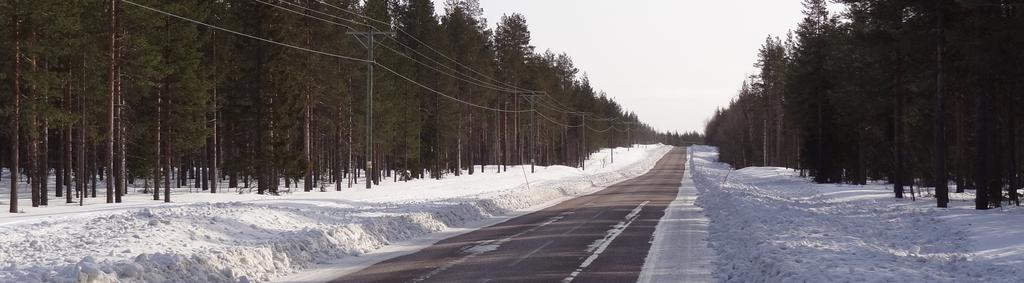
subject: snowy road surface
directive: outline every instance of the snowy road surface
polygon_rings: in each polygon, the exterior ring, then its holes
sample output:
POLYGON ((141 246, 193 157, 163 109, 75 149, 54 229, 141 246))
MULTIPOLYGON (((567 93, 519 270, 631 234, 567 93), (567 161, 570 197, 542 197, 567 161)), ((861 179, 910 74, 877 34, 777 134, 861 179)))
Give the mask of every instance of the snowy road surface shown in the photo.
MULTIPOLYGON (((572 199, 554 206, 495 225, 441 241, 434 245, 415 253, 391 259, 336 279, 331 282, 634 282, 638 279, 651 245, 651 238, 665 210, 676 197, 684 171, 685 149, 677 148, 667 154, 646 174, 617 184, 595 193, 572 199)), ((692 187, 686 192, 693 193, 692 187)))

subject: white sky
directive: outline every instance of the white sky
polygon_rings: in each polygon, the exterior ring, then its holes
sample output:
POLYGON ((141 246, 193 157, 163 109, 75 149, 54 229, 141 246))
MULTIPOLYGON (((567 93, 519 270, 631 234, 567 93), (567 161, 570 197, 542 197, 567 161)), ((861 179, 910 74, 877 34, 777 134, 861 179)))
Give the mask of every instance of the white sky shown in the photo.
MULTIPOLYGON (((783 36, 802 19, 800 0, 559 0, 480 0, 489 24, 493 27, 503 14, 520 13, 526 17, 532 36, 532 43, 540 53, 548 48, 557 53, 566 52, 573 58, 577 67, 588 74, 592 85, 597 89, 605 91, 624 107, 637 113, 643 121, 662 131, 703 131, 704 124, 717 107, 726 105, 735 95, 744 79, 755 72, 753 65, 759 48, 769 34, 783 36)), ((443 0, 434 0, 438 13, 443 13, 443 0)))

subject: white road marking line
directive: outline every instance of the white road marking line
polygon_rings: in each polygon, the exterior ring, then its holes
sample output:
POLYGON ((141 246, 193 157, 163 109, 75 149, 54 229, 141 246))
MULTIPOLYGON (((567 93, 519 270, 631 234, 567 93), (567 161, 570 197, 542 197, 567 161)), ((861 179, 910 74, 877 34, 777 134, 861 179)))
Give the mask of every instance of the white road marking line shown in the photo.
POLYGON ((429 279, 429 278, 477 256, 484 253, 496 250, 503 244, 508 242, 515 238, 527 233, 532 232, 545 226, 549 225, 562 219, 567 215, 571 214, 573 212, 564 212, 556 216, 550 218, 544 222, 538 225, 510 236, 494 241, 487 241, 469 248, 464 248, 462 252, 467 252, 468 254, 456 260, 447 263, 439 267, 424 275, 412 280, 412 282, 420 282, 429 279))
POLYGON ((644 206, 650 202, 648 201, 644 201, 625 216, 625 220, 621 221, 611 229, 607 231, 605 237, 596 241, 587 251, 591 253, 579 267, 567 277, 560 282, 567 283, 571 282, 586 268, 593 263, 608 246, 632 223, 639 217, 639 214, 644 206))
POLYGON ((522 261, 528 258, 537 252, 546 247, 554 242, 553 240, 550 240, 545 243, 539 247, 535 249, 523 256, 517 259, 516 261, 509 265, 509 268, 518 264, 522 261))

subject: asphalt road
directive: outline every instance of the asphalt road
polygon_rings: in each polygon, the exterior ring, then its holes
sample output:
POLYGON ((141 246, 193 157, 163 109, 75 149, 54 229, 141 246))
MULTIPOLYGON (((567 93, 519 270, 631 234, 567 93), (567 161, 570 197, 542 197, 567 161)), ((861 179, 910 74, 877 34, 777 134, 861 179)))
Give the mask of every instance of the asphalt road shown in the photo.
POLYGON ((636 282, 650 248, 655 227, 670 203, 676 196, 684 174, 685 148, 675 148, 661 159, 651 171, 646 174, 617 184, 593 194, 572 199, 540 211, 514 218, 502 223, 441 241, 418 252, 384 261, 330 282, 636 282))

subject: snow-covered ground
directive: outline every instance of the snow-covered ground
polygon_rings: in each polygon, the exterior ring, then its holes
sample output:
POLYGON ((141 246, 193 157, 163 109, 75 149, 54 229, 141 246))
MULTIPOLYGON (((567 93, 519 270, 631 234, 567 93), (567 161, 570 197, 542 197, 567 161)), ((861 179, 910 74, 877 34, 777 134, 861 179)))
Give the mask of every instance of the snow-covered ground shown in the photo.
MULTIPOLYGON (((263 196, 250 193, 241 194, 229 189, 218 194, 188 193, 188 189, 175 190, 171 204, 153 201, 150 195, 130 193, 122 204, 103 204, 102 188, 98 199, 86 199, 86 206, 65 204, 62 199, 51 199, 49 208, 31 208, 28 199, 20 199, 21 214, 0 214, 0 282, 236 282, 276 280, 306 270, 331 270, 339 265, 368 263, 351 258, 364 257, 378 260, 422 246, 424 241, 481 227, 504 217, 536 210, 561 200, 594 192, 605 186, 645 173, 672 147, 662 145, 616 149, 613 164, 607 149, 592 155, 585 170, 561 166, 537 167, 537 173, 529 173, 529 167, 510 167, 507 172, 497 174, 492 166, 484 173, 434 180, 419 180, 407 182, 387 182, 370 190, 359 187, 326 192, 297 192, 280 196, 263 196), (404 247, 388 246, 397 243, 404 247)), ((9 194, 8 181, 0 186, 0 200, 6 201, 9 194)))
POLYGON ((1024 276, 1024 228, 1017 222, 1024 214, 1024 210, 1015 207, 1002 210, 975 211, 972 196, 954 193, 950 209, 937 209, 931 197, 898 200, 892 197, 890 187, 883 184, 860 186, 814 184, 786 168, 747 168, 733 171, 727 164, 718 163, 716 149, 709 147, 691 147, 690 169, 700 195, 697 202, 710 218, 710 241, 718 257, 715 262, 713 274, 717 280, 729 282, 1020 282, 1024 276))

